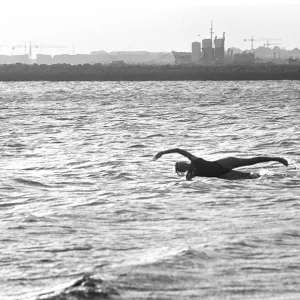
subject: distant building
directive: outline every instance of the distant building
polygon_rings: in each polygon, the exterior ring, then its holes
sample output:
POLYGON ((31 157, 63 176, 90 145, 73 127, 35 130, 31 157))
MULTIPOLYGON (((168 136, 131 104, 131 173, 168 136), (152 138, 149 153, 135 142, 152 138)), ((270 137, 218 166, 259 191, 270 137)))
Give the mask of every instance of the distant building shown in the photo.
POLYGON ((92 58, 94 58, 96 57, 88 54, 78 54, 74 56, 74 64, 78 65, 81 64, 81 65, 86 64, 94 64, 96 61, 92 58))
POLYGON ((203 39, 202 42, 202 60, 204 64, 205 64, 213 62, 214 58, 214 49, 212 47, 212 40, 210 39, 203 39))
POLYGON ((174 59, 172 53, 168 52, 158 52, 136 51, 114 51, 109 53, 111 61, 115 61, 122 60, 127 64, 158 64, 156 65, 165 64, 170 64, 174 63, 174 59))
POLYGON ((184 64, 192 64, 192 53, 190 52, 178 52, 172 51, 173 54, 175 59, 175 64, 179 65, 184 64))
POLYGON ((0 65, 5 64, 7 64, 6 59, 7 59, 7 55, 0 55, 0 65))
POLYGON ((249 53, 245 52, 241 53, 237 53, 233 55, 233 61, 234 63, 243 64, 250 64, 255 63, 255 54, 250 52, 249 53))
POLYGON ((111 61, 123 61, 128 64, 132 64, 130 63, 136 64, 147 63, 152 60, 152 59, 149 52, 145 51, 114 51, 110 53, 111 61))
POLYGON ((53 64, 62 64, 64 63, 69 64, 73 64, 73 59, 72 59, 74 55, 64 54, 60 54, 58 55, 54 55, 53 58, 53 64))
POLYGON ((300 59, 298 58, 289 58, 288 61, 289 64, 294 65, 300 65, 300 59))
POLYGON ((26 55, 10 55, 12 56, 4 55, 0 55, 0 64, 14 64, 19 63, 26 64, 30 64, 30 62, 29 55, 25 54, 26 55))
MULTIPOLYGON (((295 58, 299 58, 300 56, 300 49, 296 48, 292 49, 294 50, 289 51, 289 53, 290 51, 289 56, 295 58)), ((275 49, 277 47, 274 47, 274 51, 275 49)), ((280 51, 280 49, 278 46, 277 49, 278 47, 280 51)))
POLYGON ((50 55, 37 54, 36 59, 29 59, 29 55, 15 55, 11 56, 7 55, 0 55, 0 64, 16 64, 14 63, 30 64, 34 63, 41 64, 69 64, 73 65, 94 64, 108 64, 113 61, 123 61, 127 64, 155 64, 159 65, 166 64, 174 64, 174 57, 171 52, 158 52, 136 51, 127 51, 113 52, 109 53, 105 51, 101 50, 99 51, 94 51, 89 54, 79 54, 75 55, 65 54, 54 55, 53 57, 50 55))
POLYGON ((201 43, 199 42, 193 42, 192 45, 192 62, 195 63, 200 63, 201 57, 201 43))
POLYGON ((117 60, 119 61, 114 61, 110 62, 110 65, 113 66, 117 66, 117 67, 121 66, 125 66, 126 65, 125 61, 121 60, 117 60))
POLYGON ((53 60, 53 64, 61 64, 65 63, 66 64, 77 65, 82 64, 80 65, 87 64, 101 63, 101 61, 97 61, 95 56, 87 54, 82 54, 72 55, 66 54, 63 54, 59 55, 54 55, 53 60))
POLYGON ((111 58, 108 52, 104 51, 105 50, 101 50, 99 51, 95 51, 91 52, 92 60, 93 65, 95 63, 107 64, 110 63, 111 59, 111 58))
POLYGON ((216 63, 224 63, 225 51, 225 33, 223 33, 223 38, 218 38, 216 37, 214 41, 215 45, 214 55, 214 59, 216 63))
POLYGON ((36 63, 38 64, 42 64, 51 65, 53 61, 52 58, 52 56, 50 55, 37 54, 36 59, 36 63))

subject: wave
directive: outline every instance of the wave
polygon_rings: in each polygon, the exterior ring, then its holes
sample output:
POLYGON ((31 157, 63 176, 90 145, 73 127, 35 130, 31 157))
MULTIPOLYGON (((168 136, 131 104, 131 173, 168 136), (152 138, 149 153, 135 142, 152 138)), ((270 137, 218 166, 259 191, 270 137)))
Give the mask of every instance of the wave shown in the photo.
POLYGON ((127 172, 122 172, 114 176, 114 179, 131 180, 135 180, 135 178, 132 178, 133 175, 127 172))
POLYGON ((37 181, 24 179, 20 178, 15 178, 14 181, 18 183, 20 183, 26 185, 40 187, 50 188, 52 186, 47 185, 37 181))
POLYGON ((42 294, 37 297, 38 300, 66 300, 70 299, 74 300, 93 299, 111 299, 112 296, 118 296, 119 294, 118 290, 114 287, 109 285, 101 279, 92 277, 89 275, 84 275, 69 286, 59 291, 54 291, 42 294))
POLYGON ((9 142, 5 143, 5 146, 13 148, 22 148, 26 147, 26 145, 18 142, 9 142))
MULTIPOLYGON (((207 253, 190 248, 177 248, 173 249, 161 248, 153 251, 153 249, 144 257, 145 252, 140 255, 140 260, 136 257, 131 261, 126 261, 123 265, 117 264, 112 268, 116 270, 111 274, 85 274, 81 277, 69 285, 62 288, 57 288, 56 290, 39 295, 37 300, 66 300, 70 299, 74 300, 93 299, 133 299, 126 293, 146 291, 154 285, 163 286, 167 288, 166 284, 170 285, 170 281, 172 281, 171 285, 176 284, 184 283, 185 280, 189 280, 189 275, 186 279, 183 274, 185 268, 188 264, 203 267, 203 263, 211 258, 207 253), (173 279, 178 276, 178 281, 173 279)), ((101 272, 103 272, 103 266, 101 266, 101 272)))
POLYGON ((0 207, 4 207, 2 208, 6 207, 9 207, 19 205, 23 205, 26 203, 18 202, 3 202, 5 203, 0 203, 0 207))
POLYGON ((153 266, 159 268, 163 268, 167 266, 174 266, 185 265, 188 261, 192 263, 195 261, 200 262, 206 261, 211 259, 212 257, 203 251, 194 249, 190 247, 177 247, 173 248, 167 247, 160 247, 160 248, 143 251, 138 255, 136 255, 131 259, 129 259, 122 264, 117 267, 128 267, 143 267, 147 268, 153 266))
POLYGON ((44 252, 57 253, 62 252, 83 251, 88 251, 92 249, 93 249, 93 247, 88 245, 86 246, 79 247, 81 246, 70 248, 66 247, 68 248, 54 249, 44 250, 44 252))
POLYGON ((167 263, 170 264, 176 263, 176 265, 187 261, 187 260, 192 261, 196 260, 199 261, 206 261, 211 259, 212 257, 205 252, 188 247, 189 248, 176 249, 176 248, 171 250, 164 255, 163 254, 159 257, 157 257, 157 259, 154 263, 159 265, 167 263))
POLYGON ((159 137, 163 137, 163 135, 161 134, 151 134, 153 135, 146 136, 146 140, 148 138, 159 137))
POLYGON ((144 148, 148 147, 142 144, 137 144, 129 146, 129 148, 144 148))

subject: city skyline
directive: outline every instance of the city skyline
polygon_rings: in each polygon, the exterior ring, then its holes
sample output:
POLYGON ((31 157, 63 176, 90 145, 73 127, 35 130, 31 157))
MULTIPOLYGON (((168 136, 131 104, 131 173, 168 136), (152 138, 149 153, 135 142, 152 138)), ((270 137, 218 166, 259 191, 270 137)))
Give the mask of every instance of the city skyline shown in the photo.
POLYGON ((15 0, 1 2, 1 11, 4 12, 0 22, 2 30, 0 37, 1 53, 6 54, 23 54, 22 46, 26 42, 32 41, 34 45, 66 46, 66 49, 56 48, 43 49, 44 53, 54 54, 59 53, 88 53, 101 50, 109 52, 116 51, 143 51, 156 52, 191 51, 191 42, 200 40, 210 37, 210 23, 213 19, 213 36, 222 37, 224 31, 226 35, 225 48, 234 47, 244 49, 251 49, 251 37, 260 41, 254 41, 254 48, 261 46, 269 41, 270 45, 276 44, 287 49, 300 48, 300 36, 296 29, 300 27, 300 22, 298 15, 300 4, 296 1, 286 0, 283 5, 280 1, 256 0, 224 1, 209 1, 209 5, 196 0, 176 1, 163 0, 141 1, 130 0, 124 1, 114 0, 107 3, 102 1, 91 0, 87 1, 61 1, 55 0, 46 3, 41 1, 33 0, 23 1, 15 0), (12 50, 14 45, 19 45, 18 49, 12 50))

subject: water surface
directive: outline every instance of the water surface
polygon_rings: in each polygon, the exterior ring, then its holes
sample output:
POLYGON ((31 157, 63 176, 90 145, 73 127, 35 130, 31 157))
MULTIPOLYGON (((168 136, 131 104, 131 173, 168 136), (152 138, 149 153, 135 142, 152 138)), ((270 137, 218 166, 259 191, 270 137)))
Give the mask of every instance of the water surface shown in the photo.
POLYGON ((67 292, 77 300, 93 294, 112 299, 300 299, 300 239, 299 196, 300 84, 292 81, 255 82, 74 82, 56 83, 46 82, 0 83, 0 298, 5 300, 28 299, 67 299, 67 292), (151 160, 158 151, 179 147, 205 159, 212 160, 230 156, 247 157, 265 155, 286 157, 290 164, 287 168, 277 163, 255 165, 240 170, 260 173, 262 177, 256 180, 230 181, 212 178, 194 178, 191 183, 175 174, 174 162, 185 159, 177 154, 166 155, 157 161, 151 160))

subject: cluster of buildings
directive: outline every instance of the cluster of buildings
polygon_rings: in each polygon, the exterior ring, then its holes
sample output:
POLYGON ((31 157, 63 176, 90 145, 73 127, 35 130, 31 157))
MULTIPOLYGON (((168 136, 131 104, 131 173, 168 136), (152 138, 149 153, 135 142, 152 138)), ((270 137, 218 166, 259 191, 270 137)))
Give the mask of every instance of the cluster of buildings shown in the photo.
POLYGON ((232 50, 225 51, 225 33, 223 33, 223 38, 207 39, 203 39, 202 44, 199 42, 193 42, 191 46, 192 50, 191 52, 178 52, 174 51, 166 53, 162 52, 132 51, 117 51, 109 53, 103 50, 91 52, 90 54, 75 54, 77 55, 63 54, 55 55, 37 54, 34 60, 29 54, 19 55, 0 55, 0 64, 14 64, 18 63, 25 64, 43 64, 47 65, 58 64, 65 64, 76 65, 91 64, 91 65, 100 63, 103 64, 155 64, 159 65, 166 64, 175 64, 179 65, 184 64, 201 64, 205 65, 214 64, 223 64, 235 62, 242 63, 253 63, 255 58, 253 53, 236 53, 232 50))
POLYGON ((200 42, 193 42, 191 46, 191 52, 178 52, 174 51, 166 53, 160 52, 134 51, 115 51, 109 53, 103 50, 91 52, 90 54, 80 54, 72 55, 68 54, 52 55, 37 54, 36 58, 32 59, 31 54, 31 45, 30 43, 29 54, 19 55, 0 55, 0 64, 14 64, 18 63, 25 64, 43 64, 47 65, 56 64, 68 64, 72 65, 95 64, 110 64, 114 65, 133 64, 174 64, 181 65, 185 64, 206 65, 220 65, 233 63, 246 64, 251 64, 257 62, 271 62, 280 64, 283 63, 298 63, 300 55, 300 50, 296 48, 290 51, 276 47, 272 49, 264 46, 251 51, 241 51, 240 49, 232 48, 225 50, 225 32, 221 38, 216 37, 213 40, 212 22, 210 32, 210 38, 204 39, 200 42), (292 58, 297 60, 290 60, 292 58))
MULTIPOLYGON (((192 52, 172 52, 175 58, 175 64, 215 64, 225 64, 225 33, 223 33, 223 37, 219 38, 215 37, 215 39, 202 39, 202 46, 200 42, 192 42, 192 52)), ((230 54, 233 55, 233 53, 230 54)))
POLYGON ((89 54, 75 54, 77 55, 64 54, 54 55, 54 56, 42 54, 37 54, 36 58, 32 59, 29 54, 19 55, 0 55, 0 64, 13 64, 17 63, 28 64, 43 64, 47 65, 56 64, 68 64, 72 65, 95 64, 99 63, 104 64, 120 64, 124 63, 131 64, 174 64, 174 56, 170 53, 157 52, 137 51, 117 51, 109 53, 105 51, 96 51, 89 54))
POLYGON ((132 51, 117 51, 109 53, 103 50, 91 52, 90 54, 78 54, 74 55, 66 54, 61 54, 52 56, 44 54, 37 54, 34 60, 29 54, 19 55, 0 55, 0 64, 13 64, 17 63, 26 64, 43 64, 47 65, 56 64, 68 64, 72 65, 95 64, 99 63, 104 64, 114 64, 118 63, 135 64, 175 64, 179 65, 184 64, 222 64, 237 61, 241 62, 243 60, 250 62, 249 59, 254 62, 254 57, 247 55, 234 54, 232 50, 228 50, 228 53, 225 52, 225 33, 223 33, 223 38, 207 39, 203 39, 202 44, 199 42, 192 42, 192 52, 178 52, 174 51, 166 53, 162 52, 132 51))
POLYGON ((192 52, 172 52, 175 59, 175 64, 182 65, 182 64, 219 65, 235 63, 240 64, 267 63, 269 62, 277 64, 299 64, 300 60, 300 49, 296 48, 292 50, 287 50, 277 46, 273 48, 262 46, 250 51, 245 51, 235 48, 229 48, 225 51, 225 33, 223 33, 223 38, 207 39, 202 39, 202 46, 200 42, 192 42, 192 52))

